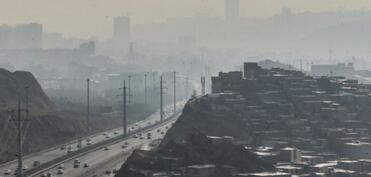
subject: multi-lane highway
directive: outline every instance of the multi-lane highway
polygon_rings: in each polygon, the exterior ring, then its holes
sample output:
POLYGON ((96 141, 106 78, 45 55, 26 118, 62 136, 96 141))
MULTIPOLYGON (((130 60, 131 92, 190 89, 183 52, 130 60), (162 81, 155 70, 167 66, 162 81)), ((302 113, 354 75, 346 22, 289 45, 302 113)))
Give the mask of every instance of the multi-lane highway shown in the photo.
MULTIPOLYGON (((78 144, 79 144, 77 140, 68 143, 51 148, 40 152, 29 155, 24 158, 24 167, 28 170, 35 167, 35 165, 38 165, 49 162, 55 159, 65 156, 69 153, 73 153, 74 151, 78 150, 78 144)), ((88 146, 92 146, 94 144, 106 141, 110 139, 116 138, 122 135, 122 127, 117 129, 113 130, 96 134, 89 137, 84 137, 82 143, 81 142, 82 147, 80 148, 84 148, 88 146), (90 143, 87 142, 87 139, 90 139, 90 143)), ((129 131, 134 131, 144 127, 148 126, 157 122, 160 120, 159 116, 159 112, 157 112, 143 120, 133 124, 129 126, 129 131)), ((7 177, 14 176, 14 172, 17 166, 17 161, 13 161, 0 165, 0 176, 7 177)), ((164 108, 165 115, 171 115, 172 109, 170 105, 164 108)), ((184 102, 180 102, 177 104, 178 110, 184 105, 184 102)), ((130 146, 134 148, 137 146, 130 146)), ((132 143, 135 145, 135 141, 132 143)))
POLYGON ((147 149, 151 147, 149 144, 154 141, 157 141, 158 139, 162 139, 165 133, 175 120, 174 120, 158 126, 146 131, 144 131, 139 134, 133 135, 122 141, 119 141, 78 157, 72 158, 62 163, 56 165, 52 168, 34 175, 32 176, 46 176, 50 175, 64 177, 74 177, 113 176, 116 170, 118 170, 119 165, 121 165, 131 153, 135 149, 143 147, 147 149), (150 133, 150 138, 147 137, 150 133))

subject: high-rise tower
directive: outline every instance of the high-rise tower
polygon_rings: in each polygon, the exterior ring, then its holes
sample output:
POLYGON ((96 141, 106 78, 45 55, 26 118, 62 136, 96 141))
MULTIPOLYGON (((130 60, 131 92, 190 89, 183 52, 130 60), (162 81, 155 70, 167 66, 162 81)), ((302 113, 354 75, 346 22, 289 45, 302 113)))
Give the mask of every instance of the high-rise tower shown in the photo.
POLYGON ((240 16, 240 4, 239 0, 225 0, 225 19, 228 20, 234 20, 239 18, 240 16))
POLYGON ((115 43, 115 47, 117 50, 117 54, 123 56, 126 51, 127 53, 127 49, 128 49, 131 42, 131 29, 130 18, 126 16, 118 16, 113 18, 113 39, 115 43))

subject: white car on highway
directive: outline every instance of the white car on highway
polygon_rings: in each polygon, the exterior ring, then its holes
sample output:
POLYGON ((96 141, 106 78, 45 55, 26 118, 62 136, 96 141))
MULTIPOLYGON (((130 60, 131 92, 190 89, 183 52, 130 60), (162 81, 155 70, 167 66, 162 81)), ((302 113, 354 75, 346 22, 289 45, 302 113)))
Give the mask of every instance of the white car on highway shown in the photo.
POLYGON ((11 174, 11 170, 10 169, 6 169, 8 170, 5 170, 4 175, 10 175, 11 174))
POLYGON ((61 163, 58 167, 58 169, 64 169, 66 167, 62 164, 61 163))
POLYGON ((105 138, 110 138, 111 136, 108 132, 105 136, 105 138))
POLYGON ((28 169, 28 166, 26 165, 24 165, 22 169, 24 171, 28 169))

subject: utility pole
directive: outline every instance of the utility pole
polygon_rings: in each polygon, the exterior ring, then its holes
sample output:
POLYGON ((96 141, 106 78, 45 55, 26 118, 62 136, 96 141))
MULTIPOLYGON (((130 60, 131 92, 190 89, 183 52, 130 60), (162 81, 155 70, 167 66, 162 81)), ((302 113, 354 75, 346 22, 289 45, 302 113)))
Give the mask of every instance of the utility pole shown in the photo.
POLYGON ((25 101, 26 102, 25 109, 21 109, 21 97, 22 96, 18 95, 17 117, 17 121, 18 137, 17 135, 18 141, 18 164, 16 177, 23 177, 23 140, 24 140, 22 128, 22 122, 26 121, 28 121, 29 113, 29 90, 30 86, 26 86, 27 87, 24 87, 26 96, 25 101), (23 110, 26 114, 25 120, 23 121, 22 120, 21 113, 23 110))
MULTIPOLYGON (((123 91, 122 95, 123 99, 122 97, 123 101, 123 132, 124 138, 127 134, 127 117, 126 104, 127 106, 126 99, 126 88, 127 90, 126 86, 125 79, 123 82, 123 86, 122 91, 123 91)), ((130 96, 129 97, 130 99, 130 96)))
POLYGON ((26 115, 25 120, 28 120, 29 116, 29 90, 30 86, 26 86, 25 88, 26 96, 26 110, 25 108, 26 115))
POLYGON ((19 95, 18 97, 18 104, 17 115, 17 119, 18 137, 18 164, 17 177, 23 177, 23 152, 22 135, 22 129, 21 112, 21 99, 19 95))
MULTIPOLYGON (((29 125, 29 123, 27 122, 29 119, 29 90, 30 86, 26 86, 24 87, 25 91, 25 101, 26 107, 25 105, 25 110, 24 110, 26 114, 23 122, 24 122, 22 126, 25 126, 22 128, 24 128, 26 132, 29 125)), ((22 138, 22 141, 24 141, 26 137, 26 136, 25 132, 22 138)))
POLYGON ((187 100, 189 97, 189 92, 188 94, 189 88, 187 87, 189 87, 188 83, 189 85, 188 81, 189 79, 187 74, 186 78, 185 83, 186 81, 185 85, 186 83, 186 89, 185 87, 186 91, 185 89, 186 94, 185 92, 186 95, 185 96, 187 100))
POLYGON ((206 81, 205 84, 205 91, 210 92, 210 79, 209 78, 212 78, 209 76, 211 76, 210 72, 211 73, 210 69, 211 70, 210 66, 208 63, 207 72, 206 78, 207 78, 209 79, 207 81, 205 80, 206 81), (206 84, 207 86, 207 91, 206 88, 206 84))
POLYGON ((145 73, 144 76, 144 96, 145 98, 144 97, 145 105, 147 105, 147 73, 145 73))
POLYGON ((176 112, 176 71, 174 71, 173 74, 173 111, 175 115, 176 112))
POLYGON ((152 94, 153 102, 151 103, 156 103, 155 98, 157 97, 155 95, 157 94, 156 87, 156 77, 155 79, 156 75, 155 77, 155 72, 152 72, 152 84, 153 94, 152 92, 153 96, 152 94))
MULTIPOLYGON (((128 94, 131 95, 131 77, 133 76, 129 75, 128 78, 128 94)), ((132 103, 131 102, 131 99, 129 95, 128 100, 128 104, 132 103)))
POLYGON ((163 108, 163 75, 161 75, 160 78, 160 119, 162 123, 164 117, 163 113, 164 115, 163 108))
POLYGON ((126 81, 124 79, 123 83, 123 87, 118 89, 122 89, 122 94, 116 95, 118 96, 122 96, 122 100, 123 108, 122 106, 123 118, 123 136, 126 137, 128 132, 127 121, 128 123, 127 118, 127 104, 128 106, 127 100, 129 96, 129 99, 131 95, 128 95, 127 92, 128 89, 126 85, 126 81))
POLYGON ((202 96, 205 95, 205 91, 206 93, 205 88, 205 81, 206 81, 204 76, 201 76, 201 82, 202 92, 202 96))
POLYGON ((88 77, 87 82, 87 116, 86 114, 87 118, 87 130, 89 135, 90 133, 90 80, 88 77))

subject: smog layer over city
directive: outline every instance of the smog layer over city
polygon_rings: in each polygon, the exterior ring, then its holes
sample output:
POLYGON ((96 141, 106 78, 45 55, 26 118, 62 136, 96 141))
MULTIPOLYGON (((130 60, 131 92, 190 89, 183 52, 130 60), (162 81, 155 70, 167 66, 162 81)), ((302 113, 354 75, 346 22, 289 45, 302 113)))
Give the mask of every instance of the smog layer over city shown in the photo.
POLYGON ((0 0, 0 177, 371 177, 371 0, 58 0, 0 0))

